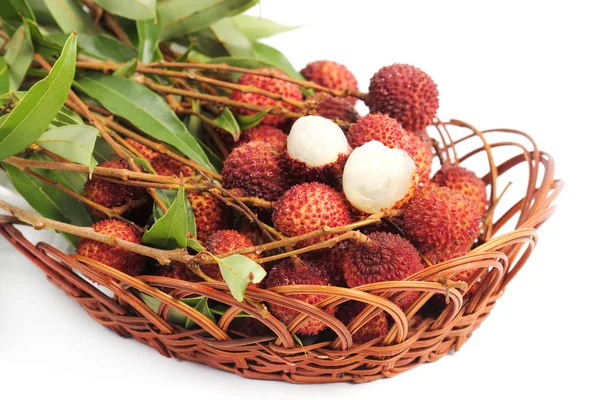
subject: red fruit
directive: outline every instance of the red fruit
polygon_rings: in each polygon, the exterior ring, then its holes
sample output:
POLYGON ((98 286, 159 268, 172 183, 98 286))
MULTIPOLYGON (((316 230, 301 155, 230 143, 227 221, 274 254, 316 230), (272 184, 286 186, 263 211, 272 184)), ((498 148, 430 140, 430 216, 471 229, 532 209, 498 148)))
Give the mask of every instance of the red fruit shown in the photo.
POLYGON ((267 125, 260 125, 246 130, 241 133, 240 140, 235 146, 236 147, 242 144, 254 141, 258 141, 270 144, 279 151, 283 151, 286 145, 287 135, 281 130, 275 127, 267 125))
POLYGON ((188 192, 187 197, 190 203, 194 215, 198 239, 202 242, 206 241, 211 234, 216 231, 230 227, 230 214, 227 206, 209 193, 202 193, 188 192))
POLYGON ((334 97, 328 94, 320 93, 311 97, 314 101, 318 102, 316 109, 317 114, 328 119, 345 121, 352 123, 356 122, 361 117, 355 109, 352 103, 345 98, 334 97))
POLYGON ((343 287, 347 287, 344 277, 344 272, 342 266, 343 256, 347 249, 347 241, 342 241, 330 249, 326 249, 319 251, 315 251, 308 253, 305 257, 313 264, 327 273, 330 282, 332 286, 343 287))
MULTIPOLYGON (((289 285, 329 285, 329 280, 326 273, 306 260, 297 259, 293 261, 289 258, 282 261, 273 267, 269 273, 266 280, 266 288, 270 288, 289 285)), ((269 311, 282 322, 288 326, 300 313, 294 310, 278 305, 268 304, 269 311)), ((298 334, 307 335, 314 335, 326 328, 325 324, 313 318, 307 318, 300 326, 297 331, 298 334)), ((291 295, 289 297, 304 301, 310 304, 316 304, 329 297, 323 294, 291 295)), ((324 310, 331 315, 335 314, 336 308, 324 310)))
MULTIPOLYGON (((304 98, 297 84, 270 77, 250 74, 243 74, 239 79, 237 84, 251 86, 280 95, 280 96, 300 101, 304 98)), ((295 107, 285 102, 273 99, 259 94, 243 92, 235 90, 231 94, 231 99, 235 101, 268 107, 277 107, 295 111, 295 107)), ((282 124, 286 121, 284 117, 267 114, 261 122, 263 124, 277 126, 282 124)), ((271 73, 273 76, 288 77, 284 73, 273 68, 262 68, 255 71, 271 73)), ((236 112, 243 115, 251 115, 257 112, 243 108, 237 108, 236 112)))
POLYGON ((186 281, 193 282, 198 282, 202 281, 202 278, 196 274, 184 264, 179 262, 176 262, 167 266, 159 266, 156 271, 155 275, 170 278, 186 281))
POLYGON ((476 176, 475 172, 460 166, 446 164, 433 176, 432 181, 440 185, 460 192, 474 201, 481 215, 485 213, 488 203, 486 188, 485 182, 476 176))
POLYGON ((135 140, 130 138, 126 138, 125 141, 135 149, 143 157, 147 160, 150 161, 154 156, 158 154, 148 147, 135 140))
MULTIPOLYGON (((353 343, 357 345, 363 344, 378 338, 384 336, 388 333, 388 322, 384 312, 378 312, 373 318, 360 328, 352 335, 353 343)), ((339 320, 346 325, 349 325, 365 308, 365 304, 357 301, 349 301, 340 307, 340 308, 336 315, 339 320)))
MULTIPOLYGON (((293 237, 314 231, 326 226, 331 228, 346 225, 352 222, 352 217, 349 205, 342 194, 325 184, 313 182, 294 186, 283 195, 275 204, 272 217, 275 227, 285 235, 293 237)), ((300 242, 298 246, 305 246, 329 239, 335 235, 327 235, 300 242)))
POLYGON ((181 173, 185 177, 192 176, 194 172, 192 168, 166 155, 154 151, 148 147, 130 138, 124 139, 142 155, 145 159, 149 161, 152 167, 158 175, 179 177, 181 173))
POLYGON ((277 199, 287 190, 288 186, 284 173, 281 167, 281 153, 275 149, 272 145, 260 142, 249 142, 233 149, 224 162, 222 171, 223 185, 226 189, 241 189, 248 196, 256 196, 268 201, 273 201, 277 199))
POLYGON ((246 337, 253 337, 264 336, 272 334, 269 328, 261 322, 253 317, 236 317, 232 322, 229 327, 229 329, 240 333, 246 337))
POLYGON ((410 133, 409 136, 415 150, 411 156, 417 168, 417 172, 419 176, 420 181, 420 185, 423 186, 423 182, 427 182, 431 175, 431 171, 433 156, 431 151, 431 147, 430 143, 426 143, 421 140, 417 135, 410 133))
MULTIPOLYGON (((344 65, 331 61, 322 60, 309 63, 309 64, 299 72, 307 79, 327 88, 337 90, 348 90, 358 91, 358 84, 354 75, 344 65)), ((352 97, 347 97, 348 101, 353 105, 356 103, 356 99, 352 97)))
POLYGON ((406 206, 402 215, 397 221, 402 230, 422 254, 431 262, 435 264, 466 254, 472 246, 480 231, 481 216, 475 203, 463 194, 448 188, 430 185, 417 191, 406 206))
MULTIPOLYGON (((253 244, 249 237, 234 230, 220 230, 213 233, 206 242, 206 249, 214 255, 218 255, 228 253, 238 249, 252 247, 253 244)), ((202 267, 203 272, 211 278, 219 281, 223 281, 218 264, 217 263, 204 265, 202 267)), ((254 253, 245 254, 246 257, 253 259, 257 259, 258 255, 254 253)))
POLYGON ((427 74, 418 68, 405 64, 395 64, 381 68, 371 79, 369 89, 368 104, 370 111, 387 114, 398 121, 406 129, 413 132, 422 130, 431 123, 439 107, 437 86, 427 74))
MULTIPOLYGON (((81 237, 76 250, 77 254, 87 257, 132 276, 138 275, 144 267, 145 258, 141 255, 125 250, 121 248, 81 237)), ((113 219, 104 219, 93 224, 92 228, 97 232, 137 244, 141 244, 141 233, 132 226, 119 220, 113 219)))

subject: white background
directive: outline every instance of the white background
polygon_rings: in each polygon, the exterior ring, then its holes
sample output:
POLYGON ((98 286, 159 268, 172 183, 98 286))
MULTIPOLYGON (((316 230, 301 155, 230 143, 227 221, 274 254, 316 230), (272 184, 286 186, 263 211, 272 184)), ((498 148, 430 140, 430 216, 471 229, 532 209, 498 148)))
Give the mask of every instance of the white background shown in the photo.
POLYGON ((305 28, 268 40, 300 68, 313 59, 331 59, 346 64, 357 76, 362 90, 367 90, 370 76, 382 66, 396 62, 411 63, 430 73, 441 90, 439 117, 464 119, 481 128, 515 127, 534 135, 540 147, 555 156, 558 175, 568 182, 556 214, 540 231, 540 242, 529 262, 509 287, 491 315, 460 352, 386 380, 361 385, 339 384, 303 386, 249 380, 202 366, 162 357, 151 348, 117 336, 92 320, 79 306, 48 282, 40 271, 0 240, 0 399, 16 399, 55 395, 68 399, 105 398, 262 398, 435 398, 452 399, 544 397, 597 398, 598 358, 598 284, 598 215, 597 174, 599 83, 598 41, 600 32, 592 1, 547 2, 519 1, 485 2, 373 1, 363 2, 311 0, 293 1, 262 0, 262 16, 305 28))

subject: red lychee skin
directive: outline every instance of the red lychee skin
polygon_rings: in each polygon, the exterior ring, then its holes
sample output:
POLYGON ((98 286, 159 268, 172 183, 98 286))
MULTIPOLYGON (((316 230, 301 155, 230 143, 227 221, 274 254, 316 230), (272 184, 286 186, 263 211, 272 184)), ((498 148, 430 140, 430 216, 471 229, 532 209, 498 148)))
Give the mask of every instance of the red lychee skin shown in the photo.
MULTIPOLYGON (((143 256, 123 249, 118 247, 84 238, 81 238, 76 250, 77 254, 84 256, 109 266, 127 274, 133 276, 138 275, 144 267, 145 259, 143 256)), ((94 231, 137 244, 141 244, 141 233, 132 226, 119 220, 113 219, 105 219, 97 222, 92 225, 94 231)))
POLYGON ((308 99, 312 99, 318 102, 316 109, 317 114, 325 118, 333 120, 339 120, 352 123, 356 122, 361 117, 352 104, 347 99, 336 97, 323 93, 317 94, 308 99))
POLYGON ((437 86, 427 74, 418 68, 405 64, 395 64, 381 68, 371 79, 367 104, 371 112, 377 112, 387 114, 399 121, 405 129, 414 132, 422 130, 432 122, 439 106, 437 86))
POLYGON ((187 196, 194 215, 197 233, 197 238, 202 242, 206 241, 211 234, 218 230, 228 229, 231 223, 231 219, 229 211, 226 205, 213 196, 207 193, 202 193, 188 192, 187 196))
MULTIPOLYGON (((326 226, 331 228, 346 225, 353 222, 350 208, 344 196, 329 186, 321 183, 313 182, 294 186, 289 190, 275 203, 272 217, 275 228, 287 236, 292 237, 312 232, 326 226)), ((327 235, 303 241, 297 245, 301 247, 314 244, 331 238, 336 235, 327 235)))
POLYGON ((305 257, 313 264, 327 273, 331 285, 338 287, 347 287, 344 277, 344 272, 342 266, 343 255, 347 250, 347 242, 343 241, 331 248, 318 251, 314 251, 307 253, 305 257))
POLYGON ((181 172, 185 178, 193 175, 193 169, 190 167, 166 155, 154 151, 148 147, 130 138, 124 139, 147 160, 158 175, 165 176, 172 176, 179 177, 181 172))
POLYGON ((341 189, 341 178, 343 173, 343 169, 349 155, 340 153, 336 161, 322 166, 314 167, 309 166, 302 161, 291 158, 286 150, 282 156, 282 165, 287 174, 289 181, 295 184, 310 182, 319 182, 324 183, 336 188, 341 189))
POLYGON ((222 180, 223 186, 227 189, 242 189, 247 196, 256 196, 268 201, 275 201, 289 188, 284 171, 281 167, 282 161, 282 154, 271 145, 261 142, 249 142, 233 149, 224 162, 222 173, 222 180))
POLYGON ((232 322, 229 327, 230 330, 233 330, 242 334, 246 337, 253 337, 264 336, 272 334, 269 328, 261 322, 254 318, 250 317, 236 317, 232 322))
MULTIPOLYGON (((206 242, 206 250, 215 255, 225 254, 238 249, 252 247, 253 244, 249 237, 235 230, 219 230, 210 235, 206 242)), ((215 263, 201 266, 203 271, 209 277, 218 281, 224 281, 220 271, 219 265, 215 263)), ((253 260, 258 258, 258 255, 254 253, 245 254, 243 255, 253 260)))
MULTIPOLYGON (((355 332, 352 336, 353 344, 358 345, 363 344, 378 338, 384 336, 388 333, 388 322, 384 312, 380 312, 369 321, 355 332)), ((357 301, 349 301, 340 307, 336 315, 339 320, 346 325, 348 325, 362 312, 365 307, 365 304, 357 301)))
POLYGON ((433 156, 431 149, 430 143, 425 143, 416 135, 409 132, 409 137, 415 150, 411 157, 412 157, 417 169, 420 181, 420 185, 423 186, 423 182, 427 182, 431 175, 433 156))
POLYGON ((436 264, 466 254, 471 248, 480 231, 481 217, 476 205, 473 201, 461 193, 448 188, 430 185, 417 191, 405 207, 402 215, 396 221, 402 230, 416 247, 431 263, 436 264))
MULTIPOLYGON (((327 286, 330 284, 327 274, 307 261, 298 259, 294 261, 288 258, 275 265, 268 274, 265 284, 265 288, 271 288, 279 286, 294 285, 320 285, 327 286)), ((278 305, 268 304, 269 311, 282 322, 288 326, 300 313, 294 310, 278 305)), ((313 318, 309 318, 298 327, 297 333, 303 335, 314 335, 326 328, 325 324, 313 318)), ((315 304, 329 297, 324 294, 312 294, 306 295, 290 295, 289 297, 304 301, 310 304, 315 304)), ((323 310, 333 316, 337 307, 323 310)))
POLYGON ((388 281, 400 281, 424 268, 423 263, 417 251, 409 241, 396 234, 381 232, 375 232, 368 235, 369 239, 366 243, 356 242, 350 243, 342 261, 345 279, 350 288, 372 283, 388 281))
MULTIPOLYGON (((281 96, 295 100, 302 101, 303 97, 298 85, 275 78, 250 74, 243 74, 239 79, 237 83, 241 85, 253 86, 257 88, 277 94, 281 96)), ((295 107, 285 102, 277 100, 254 93, 247 93, 235 90, 231 94, 230 98, 235 101, 268 107, 277 107, 294 111, 295 107)), ((279 126, 285 122, 285 118, 280 116, 267 114, 260 123, 267 125, 279 126)), ((267 72, 279 77, 288 77, 284 73, 273 68, 261 68, 256 70, 260 72, 267 72)), ((244 115, 251 115, 257 112, 243 108, 237 108, 236 113, 244 115)))
POLYGON ((268 125, 260 125, 246 130, 241 133, 240 140, 236 143, 234 147, 238 147, 239 145, 253 141, 258 141, 270 144, 277 150, 282 151, 285 149, 287 142, 287 135, 281 130, 275 127, 268 125))
MULTIPOLYGON (((309 64, 299 72, 308 80, 330 89, 339 90, 348 90, 358 91, 358 83, 355 77, 347 67, 333 61, 322 60, 309 63, 309 64)), ((346 97, 352 106, 356 103, 356 99, 352 97, 346 97)))
MULTIPOLYGON (((124 185, 107 181, 95 176, 84 185, 83 196, 107 208, 112 208, 124 205, 130 200, 139 199, 145 194, 145 189, 136 187, 124 185)), ((131 170, 125 160, 110 160, 99 165, 99 167, 115 169, 120 169, 131 170)), ((88 207, 90 214, 96 219, 106 218, 105 214, 91 207, 88 207)))
POLYGON ((472 171, 463 167, 445 164, 433 177, 432 181, 441 186, 447 187, 460 192, 474 201, 481 215, 485 213, 488 203, 486 188, 485 182, 481 179, 472 171))
POLYGON ((183 263, 177 262, 167 266, 159 266, 156 271, 154 275, 170 278, 191 282, 198 282, 202 281, 202 278, 196 274, 183 263))
POLYGON ((148 147, 137 141, 131 138, 126 138, 125 141, 137 151, 143 157, 147 160, 150 161, 157 153, 148 147))

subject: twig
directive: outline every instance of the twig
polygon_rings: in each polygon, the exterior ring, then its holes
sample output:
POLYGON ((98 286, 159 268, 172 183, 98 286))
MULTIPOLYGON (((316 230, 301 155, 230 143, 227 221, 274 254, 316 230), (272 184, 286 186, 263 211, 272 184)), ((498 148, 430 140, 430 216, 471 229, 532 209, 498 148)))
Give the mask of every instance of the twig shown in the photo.
POLYGON ((118 39, 130 48, 135 49, 129 38, 118 22, 118 20, 113 15, 109 13, 104 13, 104 20, 106 25, 115 35, 118 39))

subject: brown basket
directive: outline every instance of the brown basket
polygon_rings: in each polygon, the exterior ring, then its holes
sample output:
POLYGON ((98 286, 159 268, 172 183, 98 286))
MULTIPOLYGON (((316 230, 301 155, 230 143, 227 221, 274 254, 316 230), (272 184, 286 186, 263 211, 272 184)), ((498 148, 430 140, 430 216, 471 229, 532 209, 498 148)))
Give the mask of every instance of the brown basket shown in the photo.
POLYGON ((101 264, 66 254, 45 243, 32 244, 11 224, 0 225, 0 233, 47 274, 50 280, 78 302, 95 320, 124 337, 131 337, 158 350, 162 355, 202 363, 247 377, 305 383, 349 381, 363 382, 392 376, 422 363, 436 360, 452 350, 458 350, 488 315, 508 284, 529 258, 537 241, 537 229, 554 213, 552 203, 562 187, 562 182, 554 179, 554 165, 551 157, 538 149, 531 137, 524 133, 508 129, 480 131, 463 122, 454 120, 447 123, 437 122, 433 126, 440 139, 435 147, 439 159, 466 165, 478 158, 486 158, 490 170, 477 172, 490 187, 491 205, 478 246, 465 256, 427 268, 404 281, 376 283, 352 289, 304 285, 280 287, 269 290, 248 288, 245 295, 254 301, 283 305, 300 312, 299 317, 287 327, 273 316, 262 317, 259 308, 248 302, 237 302, 230 294, 225 283, 194 283, 156 276, 132 277, 101 264), (388 314, 393 324, 386 336, 362 345, 352 345, 352 334, 381 310, 388 314), (233 318, 242 311, 256 317, 272 331, 272 336, 242 338, 229 327, 233 318), (330 337, 312 344, 299 345, 293 335, 300 323, 308 317, 320 320, 330 328, 330 337), (177 298, 203 296, 231 306, 216 324, 199 312, 181 302, 177 298), (349 300, 361 301, 369 306, 347 326, 322 310, 349 300), (187 331, 166 321, 170 308, 175 308, 199 325, 196 329, 187 331), (522 190, 519 201, 501 213, 500 193, 510 180, 514 181, 508 192, 512 194, 522 190), (447 283, 460 271, 479 269, 469 280, 467 291, 460 290, 447 283), (442 311, 426 313, 425 303, 436 293, 447 295, 448 303, 442 311), (413 291, 421 293, 418 300, 404 313, 393 303, 413 291), (289 296, 308 293, 328 294, 328 298, 315 305, 310 305, 289 296), (157 313, 153 312, 137 295, 139 291, 163 301, 157 313), (108 297, 73 271, 78 271, 113 291, 114 298, 108 297), (515 223, 514 230, 501 234, 508 222, 515 223), (172 288, 168 295, 157 288, 172 288))

